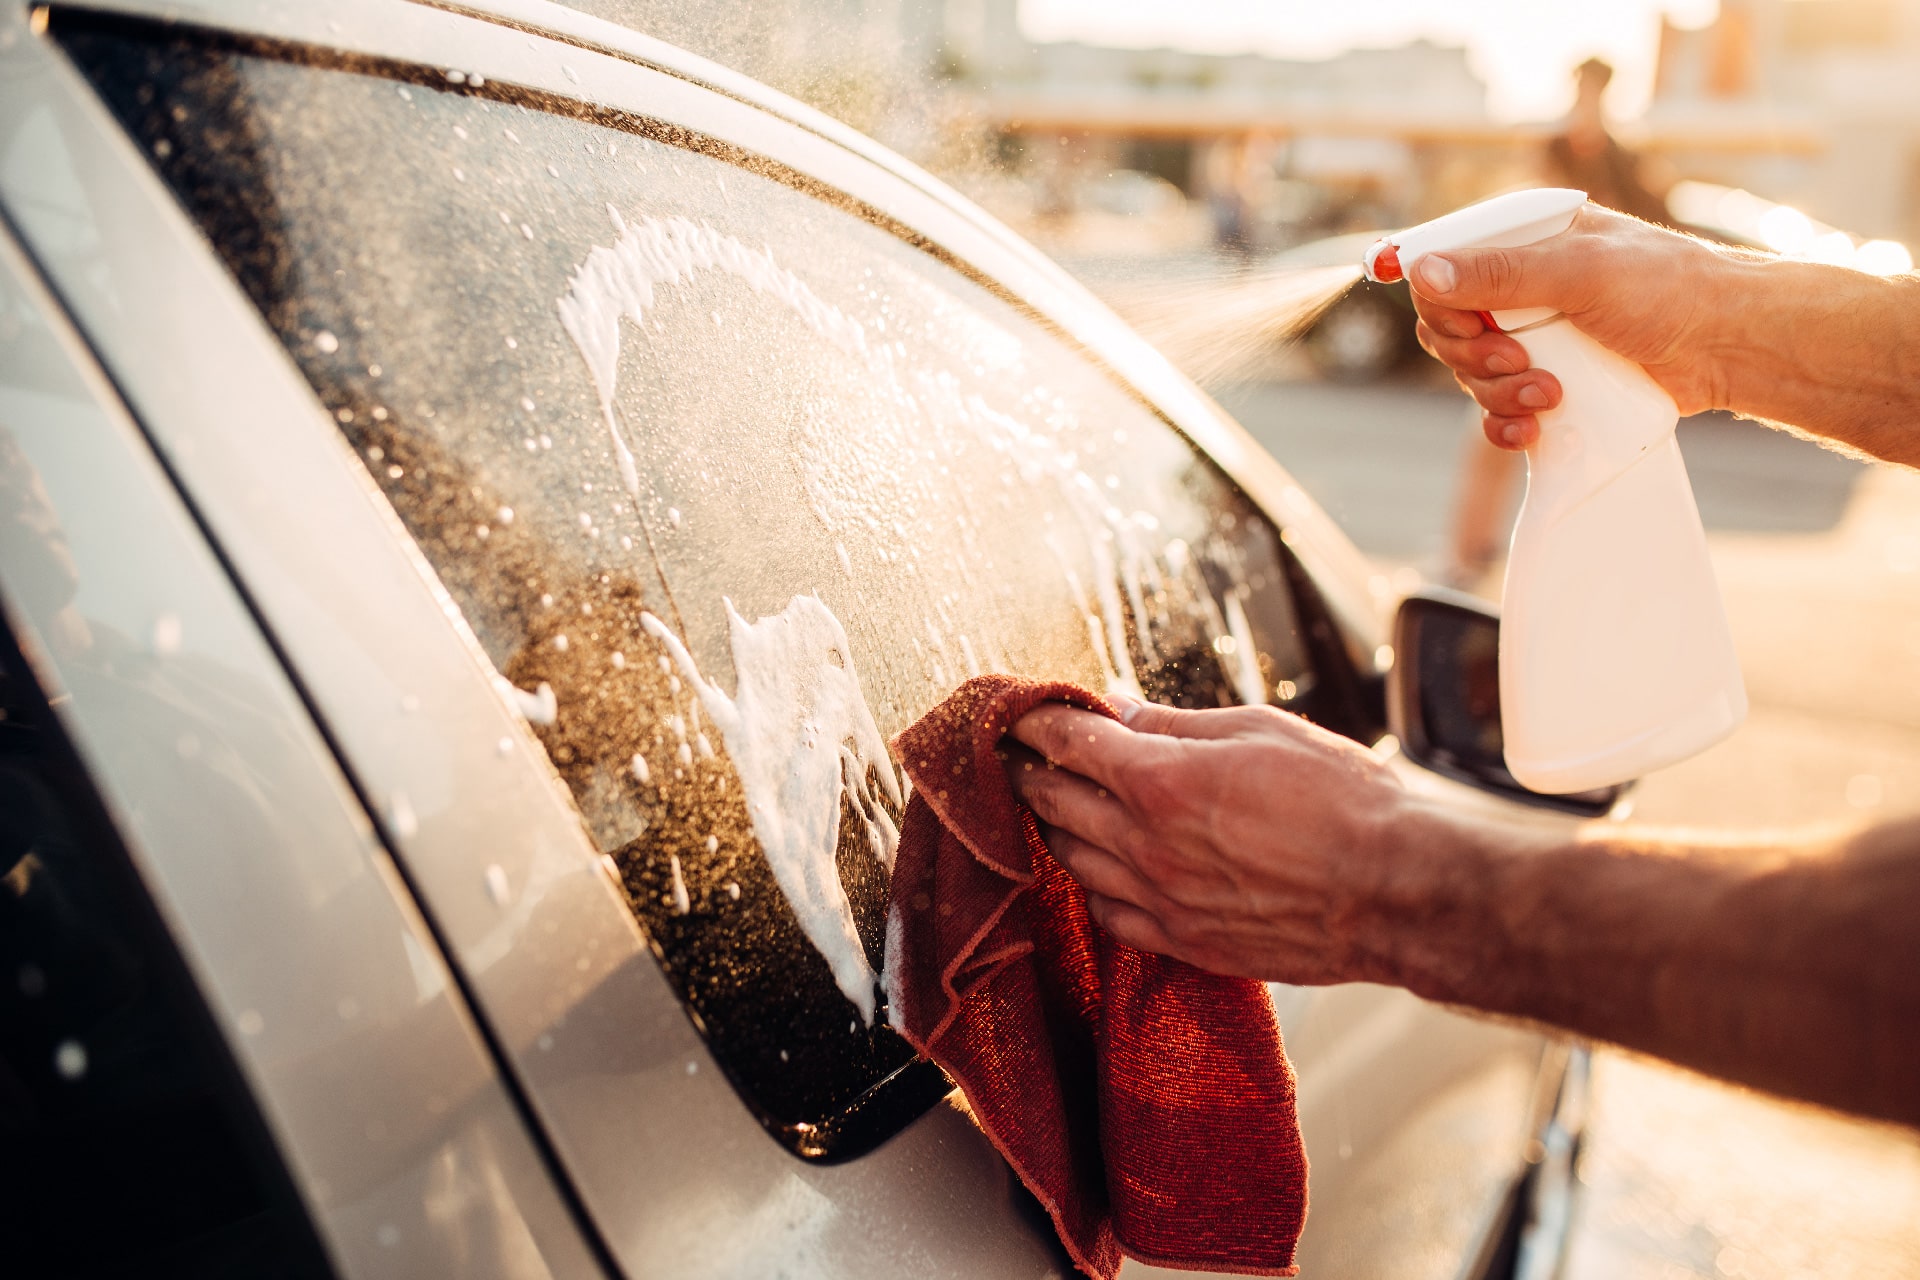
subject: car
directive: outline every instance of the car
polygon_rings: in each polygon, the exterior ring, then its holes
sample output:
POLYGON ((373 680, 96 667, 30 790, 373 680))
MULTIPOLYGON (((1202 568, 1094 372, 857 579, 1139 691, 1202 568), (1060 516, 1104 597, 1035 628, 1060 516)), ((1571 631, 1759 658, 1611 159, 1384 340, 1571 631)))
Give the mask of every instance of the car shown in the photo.
MULTIPOLYGON (((1545 801, 1503 780, 1484 674, 1498 622, 1472 603, 1425 596, 1396 601, 1278 462, 1061 270, 937 181, 820 114, 652 38, 539 1, 98 0, 0 9, 0 1002, 0 1192, 10 1275, 1046 1277, 1072 1272, 1042 1213, 933 1067, 889 1030, 873 982, 900 777, 883 744, 975 671, 1038 673, 1195 707, 1270 702, 1366 743, 1436 802, 1555 823, 1613 800, 1545 801)), ((1584 1055, 1547 1036, 1359 986, 1274 989, 1313 1165, 1304 1272, 1314 1276, 1546 1276, 1562 1249, 1584 1110, 1584 1055)))

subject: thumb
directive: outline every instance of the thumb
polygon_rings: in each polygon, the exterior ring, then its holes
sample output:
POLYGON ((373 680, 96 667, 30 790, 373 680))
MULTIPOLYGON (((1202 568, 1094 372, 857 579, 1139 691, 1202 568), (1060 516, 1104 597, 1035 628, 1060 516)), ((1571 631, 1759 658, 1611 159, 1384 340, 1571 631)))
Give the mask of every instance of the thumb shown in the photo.
POLYGON ((1445 307, 1468 311, 1486 311, 1542 306, 1563 310, 1568 285, 1565 255, 1538 244, 1516 248, 1462 249, 1424 255, 1415 263, 1408 282, 1424 297, 1445 307))
POLYGON ((1233 736, 1244 723, 1234 714, 1246 708, 1186 710, 1143 701, 1124 694, 1109 694, 1107 699, 1121 715, 1122 723, 1133 733, 1188 738, 1221 738, 1233 736))

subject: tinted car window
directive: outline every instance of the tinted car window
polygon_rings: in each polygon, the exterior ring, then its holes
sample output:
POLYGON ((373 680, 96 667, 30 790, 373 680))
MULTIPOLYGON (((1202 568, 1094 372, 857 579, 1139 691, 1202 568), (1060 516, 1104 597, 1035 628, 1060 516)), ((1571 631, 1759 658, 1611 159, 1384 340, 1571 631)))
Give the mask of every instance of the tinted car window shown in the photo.
POLYGON ((298 363, 437 574, 543 744, 694 1021, 748 1104, 797 1151, 832 1155, 837 1132, 889 1096, 923 1105, 946 1087, 886 1026, 877 988, 886 879, 903 790, 883 743, 972 673, 996 670, 1060 677, 1194 706, 1270 701, 1331 717, 1325 624, 1277 529, 1186 440, 1037 320, 873 215, 773 164, 683 131, 439 71, 251 47, 91 18, 57 17, 54 31, 165 176, 298 363))

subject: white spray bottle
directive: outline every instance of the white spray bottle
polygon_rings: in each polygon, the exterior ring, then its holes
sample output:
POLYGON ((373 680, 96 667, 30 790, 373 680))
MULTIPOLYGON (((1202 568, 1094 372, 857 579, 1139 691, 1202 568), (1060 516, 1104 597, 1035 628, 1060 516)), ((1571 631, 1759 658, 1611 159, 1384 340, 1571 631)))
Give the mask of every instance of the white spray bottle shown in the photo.
MULTIPOLYGON (((1538 793, 1565 794, 1611 786, 1694 755, 1729 735, 1746 718, 1747 697, 1698 512, 1675 438, 1678 415, 1674 401, 1640 367, 1597 344, 1557 311, 1539 308, 1496 312, 1485 318, 1523 345, 1533 366, 1553 373, 1564 390, 1559 407, 1539 413, 1540 438, 1528 452, 1528 488, 1512 539, 1504 584, 1499 666, 1505 761, 1517 781, 1538 793)), ((1496 197, 1390 236, 1371 247, 1362 265, 1369 280, 1397 281, 1427 253, 1466 248, 1525 246, 1566 231, 1586 197, 1582 191, 1543 188, 1496 197)))

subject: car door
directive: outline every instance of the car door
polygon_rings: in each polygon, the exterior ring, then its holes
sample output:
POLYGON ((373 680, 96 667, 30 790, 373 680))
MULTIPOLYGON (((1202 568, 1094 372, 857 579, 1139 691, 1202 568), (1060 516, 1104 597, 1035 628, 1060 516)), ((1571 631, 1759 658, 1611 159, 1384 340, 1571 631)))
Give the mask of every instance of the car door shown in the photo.
MULTIPOLYGON (((103 227, 111 299, 76 266, 66 278, 76 307, 251 594, 383 829, 608 1254, 632 1274, 1042 1275, 1063 1265, 1006 1169, 887 1026, 872 981, 899 778, 883 744, 967 674, 997 668, 1136 689, 1189 706, 1271 700, 1369 742, 1381 732, 1365 582, 1306 499, 1146 351, 972 215, 815 127, 582 45, 626 38, 572 19, 569 43, 413 5, 366 2, 315 15, 288 4, 160 27, 140 17, 53 12, 46 77, 103 227), (800 768, 824 740, 832 768, 800 768)), ((1395 1272, 1442 1275, 1472 1248, 1511 1172, 1537 1041, 1448 1017, 1394 992, 1280 992, 1317 1163, 1310 1245, 1362 1272, 1381 1203, 1423 1203, 1422 1258, 1400 1249, 1395 1272)))

